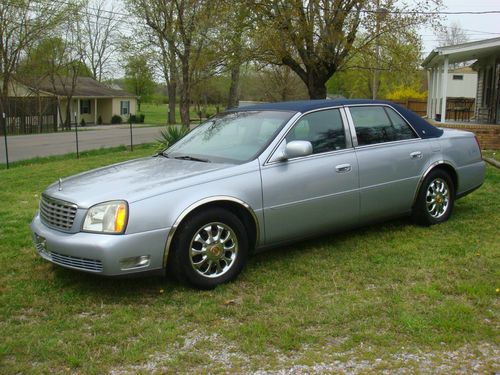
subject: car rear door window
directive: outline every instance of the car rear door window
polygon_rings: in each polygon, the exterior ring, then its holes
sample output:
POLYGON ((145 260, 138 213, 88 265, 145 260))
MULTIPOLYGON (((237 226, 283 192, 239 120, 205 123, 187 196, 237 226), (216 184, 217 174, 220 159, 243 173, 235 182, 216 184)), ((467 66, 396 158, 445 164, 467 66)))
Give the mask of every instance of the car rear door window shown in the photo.
POLYGON ((338 150, 346 148, 346 140, 344 128, 339 109, 331 109, 311 113, 303 116, 291 130, 288 134, 286 138, 287 143, 296 140, 302 140, 311 142, 313 149, 313 154, 321 153, 338 150))
POLYGON ((388 107, 376 106, 368 106, 366 107, 351 107, 349 108, 354 124, 359 146, 410 139, 417 137, 412 128, 406 122, 403 118, 392 109, 388 107))

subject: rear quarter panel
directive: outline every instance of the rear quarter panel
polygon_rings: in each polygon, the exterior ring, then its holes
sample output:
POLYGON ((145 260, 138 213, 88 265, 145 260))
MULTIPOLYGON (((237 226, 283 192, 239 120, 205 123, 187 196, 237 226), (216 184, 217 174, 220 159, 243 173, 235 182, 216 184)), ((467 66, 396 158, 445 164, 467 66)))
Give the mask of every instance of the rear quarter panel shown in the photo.
POLYGON ((454 129, 444 129, 444 134, 439 140, 441 147, 443 160, 450 163, 456 169, 458 180, 458 184, 456 194, 461 195, 478 187, 484 182, 485 170, 485 165, 482 159, 480 150, 473 133, 454 129))

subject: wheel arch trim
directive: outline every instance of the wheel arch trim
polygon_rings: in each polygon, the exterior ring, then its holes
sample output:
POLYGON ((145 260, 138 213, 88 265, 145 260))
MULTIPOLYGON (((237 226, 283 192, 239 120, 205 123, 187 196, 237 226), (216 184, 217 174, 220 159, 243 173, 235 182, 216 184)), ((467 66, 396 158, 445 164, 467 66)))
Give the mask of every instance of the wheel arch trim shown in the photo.
POLYGON ((249 204, 242 200, 231 196, 213 196, 211 197, 207 197, 193 203, 181 212, 181 214, 177 217, 168 234, 163 257, 163 268, 167 266, 168 257, 172 245, 173 239, 178 228, 184 219, 191 213, 200 207, 207 204, 220 202, 221 203, 234 203, 245 209, 250 215, 254 221, 256 233, 256 243, 259 243, 260 233, 260 225, 256 214, 249 204))
POLYGON ((456 173, 454 165, 450 161, 446 160, 441 160, 431 163, 422 175, 419 180, 414 195, 412 206, 414 206, 417 200, 420 189, 423 183, 423 182, 429 173, 437 167, 440 166, 446 166, 452 168, 455 172, 457 180, 456 182, 455 191, 458 186, 458 174, 456 173))

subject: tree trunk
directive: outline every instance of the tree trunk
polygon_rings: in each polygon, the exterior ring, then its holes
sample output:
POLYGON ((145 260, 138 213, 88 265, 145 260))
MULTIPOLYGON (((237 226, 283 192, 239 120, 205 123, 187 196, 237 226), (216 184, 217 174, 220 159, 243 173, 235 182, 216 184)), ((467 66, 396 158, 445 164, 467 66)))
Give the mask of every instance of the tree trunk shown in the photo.
POLYGON ((172 125, 176 123, 176 96, 177 86, 176 82, 171 82, 167 85, 168 91, 168 125, 172 125))
POLYGON ((228 103, 227 107, 228 109, 237 107, 239 103, 238 98, 238 92, 240 76, 240 65, 241 64, 238 63, 234 64, 231 70, 231 82, 229 90, 228 103))
POLYGON ((65 126, 66 130, 71 130, 71 113, 72 115, 71 106, 72 106, 71 103, 72 98, 71 97, 67 97, 66 116, 65 126))
POLYGON ((10 76, 4 73, 2 85, 2 90, 0 94, 0 95, 2 98, 6 98, 9 96, 8 93, 8 89, 10 81, 10 76))
POLYGON ((311 100, 316 99, 326 99, 327 93, 325 82, 322 82, 318 80, 310 80, 310 81, 306 83, 308 90, 309 96, 311 100))
POLYGON ((169 52, 170 52, 169 71, 168 94, 169 98, 168 109, 168 124, 172 125, 176 123, 176 106, 177 84, 177 75, 176 58, 175 51, 172 47, 169 52))
POLYGON ((180 108, 181 122, 184 127, 189 128, 190 119, 189 118, 190 96, 190 88, 189 65, 189 59, 183 59, 182 64, 182 84, 181 89, 180 108))

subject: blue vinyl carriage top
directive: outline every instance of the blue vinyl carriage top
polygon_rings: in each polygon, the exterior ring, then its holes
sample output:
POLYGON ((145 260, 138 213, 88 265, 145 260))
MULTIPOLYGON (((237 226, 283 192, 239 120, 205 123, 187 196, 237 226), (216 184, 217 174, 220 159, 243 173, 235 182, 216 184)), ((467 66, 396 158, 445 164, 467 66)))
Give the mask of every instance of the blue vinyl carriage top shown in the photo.
POLYGON ((338 106, 360 105, 367 104, 384 104, 392 106, 395 109, 409 122, 421 138, 434 138, 439 137, 443 134, 443 130, 432 125, 415 113, 399 105, 389 101, 374 100, 366 99, 343 99, 335 100, 326 99, 322 100, 312 100, 266 103, 234 108, 229 111, 259 111, 266 110, 289 111, 304 113, 313 110, 338 106))

